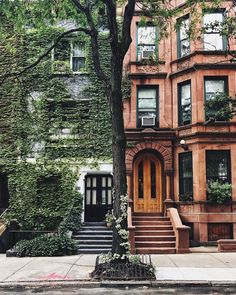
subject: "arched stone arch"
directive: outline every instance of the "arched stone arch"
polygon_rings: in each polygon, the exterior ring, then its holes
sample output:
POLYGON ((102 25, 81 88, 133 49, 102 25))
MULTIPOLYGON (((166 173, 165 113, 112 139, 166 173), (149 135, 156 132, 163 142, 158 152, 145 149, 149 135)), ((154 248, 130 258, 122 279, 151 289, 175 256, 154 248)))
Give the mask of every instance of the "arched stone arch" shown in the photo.
POLYGON ((172 154, 171 147, 167 147, 155 142, 146 142, 144 143, 140 143, 136 145, 137 146, 131 148, 127 148, 126 155, 126 168, 128 173, 132 171, 132 167, 134 158, 140 151, 147 150, 153 150, 161 154, 164 164, 164 168, 165 172, 173 170, 172 169, 172 154))

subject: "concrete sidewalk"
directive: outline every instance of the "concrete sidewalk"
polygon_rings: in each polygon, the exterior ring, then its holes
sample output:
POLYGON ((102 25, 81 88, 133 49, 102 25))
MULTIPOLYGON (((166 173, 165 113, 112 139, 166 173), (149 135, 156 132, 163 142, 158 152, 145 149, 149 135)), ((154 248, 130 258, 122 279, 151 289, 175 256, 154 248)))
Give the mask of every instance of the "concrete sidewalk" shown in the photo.
MULTIPOLYGON (((82 255, 58 257, 21 258, 7 258, 2 253, 0 256, 0 284, 12 283, 35 282, 60 282, 64 281, 69 282, 76 281, 89 282, 90 279, 89 274, 93 271, 95 263, 96 255, 82 255)), ((236 282, 236 253, 192 253, 188 254, 152 255, 152 262, 156 269, 156 275, 157 281, 178 281, 223 282, 221 281, 232 283, 236 282)))

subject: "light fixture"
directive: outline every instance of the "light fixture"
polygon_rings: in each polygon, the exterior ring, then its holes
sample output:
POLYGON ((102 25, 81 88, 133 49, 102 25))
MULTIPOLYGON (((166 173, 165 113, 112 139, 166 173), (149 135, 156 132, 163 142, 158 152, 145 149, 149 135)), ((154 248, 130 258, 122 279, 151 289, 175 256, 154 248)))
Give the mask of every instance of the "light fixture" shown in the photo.
POLYGON ((188 146, 186 142, 187 141, 183 139, 181 140, 180 141, 180 145, 185 151, 188 150, 188 146))

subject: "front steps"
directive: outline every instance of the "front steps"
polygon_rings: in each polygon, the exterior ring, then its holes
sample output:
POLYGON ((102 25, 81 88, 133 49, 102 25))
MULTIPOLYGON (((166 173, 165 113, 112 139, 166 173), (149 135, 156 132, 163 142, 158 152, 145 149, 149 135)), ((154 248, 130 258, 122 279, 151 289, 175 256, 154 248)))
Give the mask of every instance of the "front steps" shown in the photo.
POLYGON ((85 222, 79 231, 75 231, 72 236, 73 239, 77 242, 78 242, 78 253, 81 254, 94 254, 107 253, 111 251, 112 245, 112 231, 111 229, 106 227, 105 222, 85 222))
POLYGON ((172 254, 176 253, 175 246, 175 237, 173 229, 169 217, 165 217, 160 214, 162 213, 133 213, 132 218, 132 222, 135 227, 135 248, 137 254, 172 254))

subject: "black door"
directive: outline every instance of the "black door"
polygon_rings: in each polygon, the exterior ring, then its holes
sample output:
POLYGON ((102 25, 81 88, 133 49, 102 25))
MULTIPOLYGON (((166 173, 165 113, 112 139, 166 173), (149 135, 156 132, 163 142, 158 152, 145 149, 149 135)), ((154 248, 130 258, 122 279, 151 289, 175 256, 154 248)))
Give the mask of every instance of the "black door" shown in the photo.
POLYGON ((112 176, 109 174, 102 174, 104 175, 96 174, 92 175, 90 174, 85 177, 85 221, 105 221, 105 215, 107 211, 112 209, 112 176))

